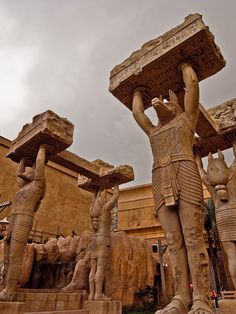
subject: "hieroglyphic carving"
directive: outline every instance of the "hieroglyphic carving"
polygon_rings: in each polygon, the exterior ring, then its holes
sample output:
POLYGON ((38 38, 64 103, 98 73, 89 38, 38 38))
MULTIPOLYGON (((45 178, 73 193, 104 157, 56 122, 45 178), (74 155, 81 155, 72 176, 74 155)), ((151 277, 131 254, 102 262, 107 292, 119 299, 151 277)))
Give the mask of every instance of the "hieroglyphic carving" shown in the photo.
MULTIPOLYGON (((132 100, 131 94, 135 86, 145 84, 149 89, 150 98, 153 98, 161 94, 166 98, 169 89, 178 92, 182 89, 183 83, 178 75, 177 66, 179 62, 187 57, 192 60, 199 80, 200 81, 217 72, 224 67, 225 62, 218 48, 214 42, 214 37, 211 33, 208 28, 203 22, 199 14, 188 15, 183 23, 165 34, 144 44, 141 49, 135 52, 127 59, 122 63, 114 68, 111 72, 110 77, 110 84, 109 88, 110 92, 129 108, 131 108, 132 100)), ((151 104, 149 99, 144 99, 145 107, 149 107, 151 104)))
MULTIPOLYGON (((236 98, 224 102, 224 103, 209 109, 205 113, 205 115, 208 115, 212 121, 216 132, 204 138, 198 138, 194 146, 195 150, 199 153, 201 157, 207 156, 210 152, 215 154, 219 148, 222 151, 231 147, 232 145, 231 141, 228 140, 228 134, 236 134, 236 98)), ((204 127, 202 120, 202 125, 201 127, 204 127)))

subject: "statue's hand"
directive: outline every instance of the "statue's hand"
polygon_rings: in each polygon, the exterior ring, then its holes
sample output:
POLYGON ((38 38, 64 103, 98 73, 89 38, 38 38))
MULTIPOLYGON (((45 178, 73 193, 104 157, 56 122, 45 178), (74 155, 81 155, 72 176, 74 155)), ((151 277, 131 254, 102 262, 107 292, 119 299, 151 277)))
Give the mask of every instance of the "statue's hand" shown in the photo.
POLYGON ((151 99, 150 90, 147 86, 143 85, 138 85, 140 86, 136 86, 133 91, 133 94, 136 95, 140 95, 144 97, 150 99, 150 97, 151 99))
POLYGON ((185 67, 189 67, 193 68, 192 64, 190 60, 187 59, 182 61, 178 64, 178 69, 183 72, 183 71, 185 67))

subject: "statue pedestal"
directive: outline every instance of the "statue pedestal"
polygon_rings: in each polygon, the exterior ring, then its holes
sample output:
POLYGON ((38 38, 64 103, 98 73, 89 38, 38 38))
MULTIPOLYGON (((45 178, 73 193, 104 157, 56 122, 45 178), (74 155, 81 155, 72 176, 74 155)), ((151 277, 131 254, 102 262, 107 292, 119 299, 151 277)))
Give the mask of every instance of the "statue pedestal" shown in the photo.
POLYGON ((122 312, 122 303, 119 301, 84 301, 84 305, 83 308, 89 311, 89 314, 121 314, 122 312))
POLYGON ((22 302, 0 302, 0 313, 3 314, 24 314, 24 303, 22 302))
POLYGON ((219 301, 220 314, 236 314, 236 299, 224 299, 219 301))

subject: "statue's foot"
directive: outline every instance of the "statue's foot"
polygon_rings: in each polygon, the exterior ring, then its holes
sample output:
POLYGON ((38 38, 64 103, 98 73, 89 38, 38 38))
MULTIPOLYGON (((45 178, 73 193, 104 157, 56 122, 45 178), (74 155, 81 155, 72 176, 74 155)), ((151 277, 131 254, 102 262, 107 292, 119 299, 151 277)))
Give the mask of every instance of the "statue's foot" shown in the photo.
POLYGON ((99 301, 111 301, 111 298, 108 297, 103 294, 97 295, 99 294, 95 294, 94 299, 94 300, 99 301))
POLYGON ((89 302, 90 301, 94 300, 94 294, 92 293, 90 293, 88 297, 89 302))
POLYGON ((195 297, 193 301, 193 304, 191 310, 187 313, 190 314, 214 314, 215 312, 215 311, 212 306, 212 305, 207 302, 207 301, 202 298, 195 297))
POLYGON ((172 300, 164 309, 160 310, 159 310, 154 314, 187 314, 189 308, 185 301, 179 296, 175 296, 172 300))
POLYGON ((8 295, 6 289, 3 289, 0 293, 0 301, 7 301, 8 299, 8 295))

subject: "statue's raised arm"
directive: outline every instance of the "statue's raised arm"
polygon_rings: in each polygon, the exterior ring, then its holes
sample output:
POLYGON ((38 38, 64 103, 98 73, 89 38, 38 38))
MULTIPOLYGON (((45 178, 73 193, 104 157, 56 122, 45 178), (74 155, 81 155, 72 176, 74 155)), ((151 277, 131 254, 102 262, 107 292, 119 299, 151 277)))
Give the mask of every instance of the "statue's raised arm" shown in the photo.
POLYGON ((189 125, 189 127, 193 130, 195 130, 198 119, 199 113, 199 85, 198 81, 197 76, 190 62, 186 61, 185 61, 180 64, 180 69, 181 69, 185 86, 184 104, 185 112, 189 125))
POLYGON ((151 121, 144 112, 143 93, 143 89, 141 88, 136 88, 134 91, 133 95, 132 110, 134 118, 138 124, 149 137, 149 135, 151 130, 154 126, 151 121))

